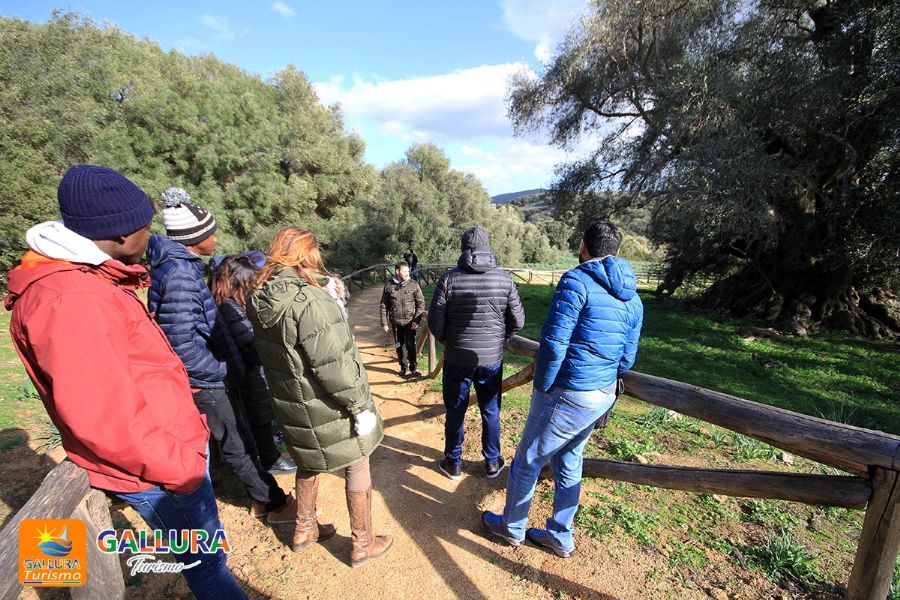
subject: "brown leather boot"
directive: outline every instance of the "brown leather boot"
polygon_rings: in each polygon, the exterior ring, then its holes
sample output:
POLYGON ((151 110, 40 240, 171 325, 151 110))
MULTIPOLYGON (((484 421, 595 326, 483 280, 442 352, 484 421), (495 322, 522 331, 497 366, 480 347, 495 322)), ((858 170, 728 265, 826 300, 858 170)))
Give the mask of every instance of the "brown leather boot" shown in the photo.
POLYGON ((371 519, 371 488, 365 491, 347 491, 346 495, 350 518, 352 549, 351 556, 352 567, 358 567, 370 559, 379 557, 387 553, 394 541, 391 535, 374 535, 371 519))
POLYGON ((332 524, 318 524, 316 516, 316 499, 318 487, 318 476, 311 479, 296 479, 297 513, 292 545, 292 551, 298 552, 318 541, 322 541, 331 537, 337 532, 332 524))

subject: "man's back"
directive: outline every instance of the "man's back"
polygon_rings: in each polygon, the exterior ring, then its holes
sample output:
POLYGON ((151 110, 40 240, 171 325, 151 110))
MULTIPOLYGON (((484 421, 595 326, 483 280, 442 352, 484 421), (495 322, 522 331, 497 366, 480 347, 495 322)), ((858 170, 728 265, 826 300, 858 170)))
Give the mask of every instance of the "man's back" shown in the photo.
POLYGON ((635 359, 643 314, 642 303, 636 291, 636 281, 631 267, 625 259, 609 256, 601 259, 589 260, 566 273, 560 280, 541 334, 541 343, 536 359, 535 388, 547 391, 552 385, 572 390, 600 390, 614 383, 618 375, 631 367, 635 359))
POLYGON ((445 344, 445 362, 466 366, 487 366, 502 360, 504 340, 524 326, 524 312, 516 287, 508 273, 496 268, 496 259, 490 250, 486 235, 480 238, 481 227, 474 232, 470 247, 462 251, 457 267, 442 276, 437 284, 429 312, 429 327, 437 338, 445 344))
POLYGON ((185 372, 159 328, 150 320, 140 300, 125 288, 138 285, 141 267, 89 267, 41 259, 44 263, 26 264, 10 273, 10 293, 6 306, 14 311, 9 329, 15 345, 50 414, 61 433, 66 452, 73 461, 88 470, 92 486, 110 490, 131 492, 147 488, 152 482, 175 487, 200 480, 205 468, 204 452, 208 433, 192 401, 185 372), (99 422, 111 423, 116 426, 97 429, 99 422))
POLYGON ((188 372, 192 388, 224 388, 227 369, 229 342, 225 337, 222 324, 217 324, 217 307, 202 277, 202 259, 193 255, 181 244, 161 236, 152 236, 147 250, 151 267, 151 286, 148 296, 148 305, 175 351, 182 360, 188 372))

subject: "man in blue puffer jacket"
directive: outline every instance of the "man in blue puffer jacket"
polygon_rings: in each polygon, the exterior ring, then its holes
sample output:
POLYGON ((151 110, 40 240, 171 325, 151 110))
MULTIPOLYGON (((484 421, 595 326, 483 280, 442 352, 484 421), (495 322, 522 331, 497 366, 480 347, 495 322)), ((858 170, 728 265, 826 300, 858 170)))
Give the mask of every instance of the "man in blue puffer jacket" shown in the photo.
POLYGON ((235 387, 243 377, 243 365, 204 279, 205 266, 201 256, 213 255, 216 244, 216 222, 212 214, 192 202, 187 192, 180 188, 169 188, 162 194, 163 216, 167 237, 151 235, 148 246, 151 285, 148 296, 148 306, 187 371, 195 404, 206 419, 212 437, 221 445, 222 457, 240 479, 252 500, 250 514, 256 518, 266 517, 270 524, 293 523, 296 515, 296 502, 280 488, 272 475, 264 470, 255 456, 256 451, 244 413, 229 394, 227 379, 235 387))
POLYGON ((561 277, 542 331, 536 364, 531 406, 522 437, 508 475, 506 504, 502 516, 485 511, 481 518, 490 533, 517 547, 526 539, 567 559, 574 553, 573 521, 579 502, 584 448, 597 422, 608 414, 615 400, 618 376, 634 364, 642 324, 643 310, 632 269, 627 260, 617 257, 622 235, 607 221, 595 221, 586 230, 580 252, 581 264, 561 277), (526 528, 528 513, 539 472, 548 462, 552 466, 555 488, 553 515, 546 523, 546 529, 526 528))

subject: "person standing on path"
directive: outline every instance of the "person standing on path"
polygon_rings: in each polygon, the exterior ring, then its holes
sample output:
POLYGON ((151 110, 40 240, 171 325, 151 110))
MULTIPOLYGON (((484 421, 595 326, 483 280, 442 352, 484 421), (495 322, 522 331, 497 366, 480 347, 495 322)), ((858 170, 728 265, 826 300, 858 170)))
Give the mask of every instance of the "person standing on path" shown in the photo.
POLYGON ((258 273, 258 269, 252 259, 245 255, 224 256, 212 276, 211 291, 221 317, 243 363, 244 376, 235 393, 239 395, 239 405, 246 417, 252 439, 247 441, 247 446, 255 449, 254 456, 260 463, 263 469, 274 475, 291 474, 296 471, 296 464, 288 457, 281 454, 273 437, 273 413, 271 397, 255 345, 254 331, 246 313, 246 301, 258 273))
POLYGON ((410 244, 404 256, 403 260, 408 264, 411 278, 418 282, 419 278, 418 273, 418 258, 413 249, 412 244, 410 244))
POLYGON ((456 480, 461 478, 462 447, 464 436, 464 417, 468 407, 470 387, 474 385, 482 420, 482 452, 485 462, 485 471, 488 478, 496 478, 505 465, 500 448, 500 418, 504 345, 506 340, 524 326, 525 315, 517 289, 509 274, 497 268, 495 255, 491 252, 489 236, 480 225, 466 229, 461 238, 461 253, 456 267, 442 276, 437 283, 428 314, 428 325, 436 339, 444 344, 443 398, 446 409, 445 434, 445 457, 437 467, 447 477, 456 480))
POLYGON ((380 304, 381 324, 384 331, 392 333, 400 366, 399 376, 422 377, 417 368, 416 341, 416 331, 425 311, 424 295, 418 283, 410 278, 410 267, 404 260, 395 265, 395 275, 385 284, 380 304))
POLYGON ((187 192, 180 188, 169 188, 162 194, 161 201, 164 206, 162 214, 167 236, 151 235, 148 246, 151 285, 148 296, 148 306, 186 368, 197 407, 206 416, 213 438, 221 444, 222 457, 241 481, 251 499, 250 515, 256 518, 265 518, 272 525, 292 523, 296 515, 296 502, 279 487, 274 477, 263 468, 253 455, 255 448, 246 444, 251 441, 250 426, 243 411, 229 391, 228 386, 238 387, 243 376, 243 365, 204 279, 205 266, 201 256, 212 256, 216 245, 216 222, 212 214, 192 202, 187 192))
MULTIPOLYGON (((146 249, 154 210, 144 191, 115 170, 95 165, 75 165, 66 172, 58 186, 58 200, 63 222, 52 221, 33 226, 25 235, 30 248, 9 275, 5 307, 13 312, 9 329, 15 347, 60 436, 69 460, 87 471, 91 487, 110 492, 133 507, 151 528, 165 532, 203 529, 211 539, 222 527, 206 465, 209 428, 193 402, 186 370, 135 291, 147 286, 147 272, 139 262, 146 249)), ((184 552, 173 555, 178 564, 192 565, 181 572, 195 597, 202 600, 239 599, 248 598, 227 566, 224 550, 213 554, 184 552)))
POLYGON ((356 567, 385 554, 392 547, 393 539, 390 535, 375 535, 371 516, 372 490, 369 457, 383 439, 383 423, 372 399, 366 373, 344 312, 325 288, 330 280, 322 265, 319 247, 313 233, 296 227, 286 227, 277 233, 248 302, 248 315, 254 327, 258 350, 273 397, 275 413, 284 430, 284 441, 298 466, 296 481, 298 508, 291 550, 298 552, 314 543, 332 537, 336 531, 334 525, 317 523, 316 508, 319 473, 343 470, 351 531, 351 565, 356 567))
POLYGON ((573 520, 579 504, 584 448, 595 426, 607 416, 616 398, 618 378, 635 363, 643 317, 643 305, 637 293, 634 273, 628 261, 618 257, 621 235, 610 222, 596 221, 586 229, 580 251, 580 265, 564 274, 560 280, 543 327, 536 359, 534 386, 529 414, 507 478, 506 504, 502 516, 486 511, 482 515, 483 523, 493 535, 516 547, 526 539, 567 559, 575 552, 573 520), (529 510, 540 471, 548 462, 552 467, 554 484, 553 516, 546 521, 546 529, 526 528, 529 510))

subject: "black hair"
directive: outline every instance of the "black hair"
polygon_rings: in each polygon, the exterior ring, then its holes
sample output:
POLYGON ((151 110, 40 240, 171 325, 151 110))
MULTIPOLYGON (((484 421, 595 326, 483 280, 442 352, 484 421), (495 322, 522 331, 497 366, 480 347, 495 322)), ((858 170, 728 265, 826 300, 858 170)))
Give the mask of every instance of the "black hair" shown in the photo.
POLYGON ((622 237, 619 231, 613 224, 608 221, 602 220, 592 221, 585 231, 583 240, 588 253, 594 258, 610 255, 615 255, 620 246, 622 237))

